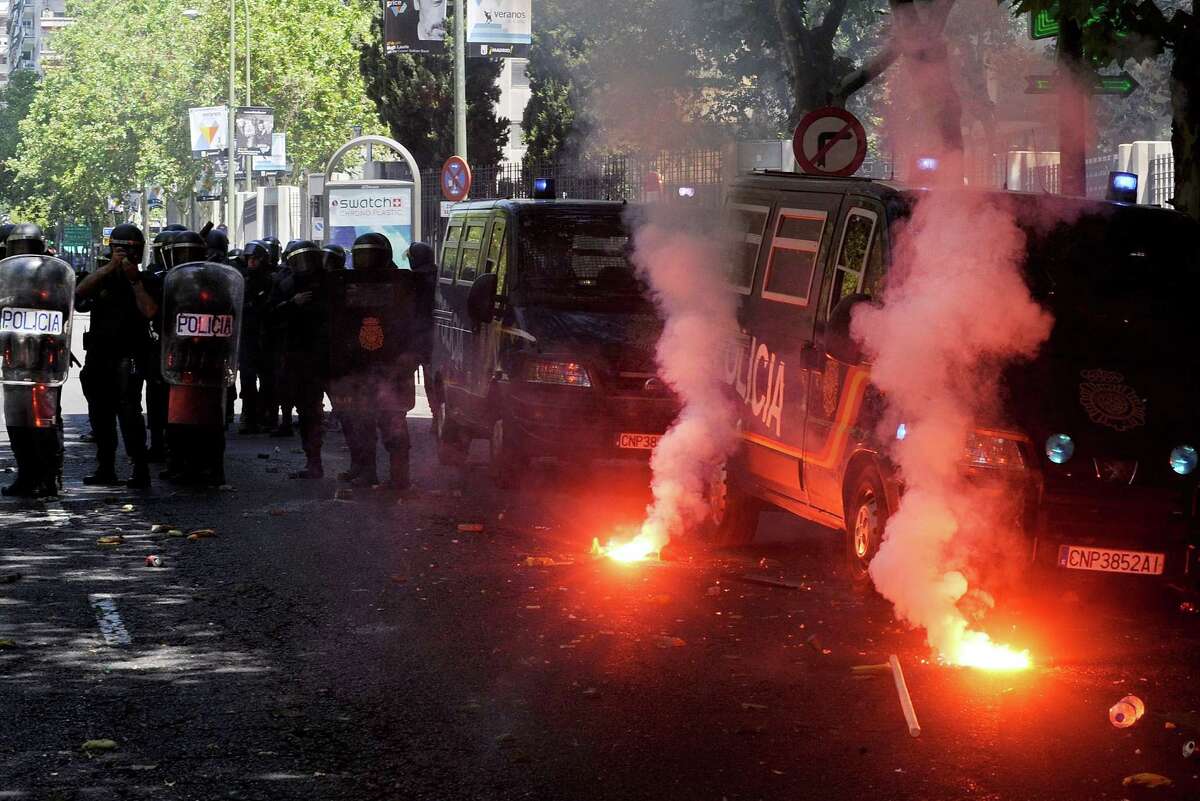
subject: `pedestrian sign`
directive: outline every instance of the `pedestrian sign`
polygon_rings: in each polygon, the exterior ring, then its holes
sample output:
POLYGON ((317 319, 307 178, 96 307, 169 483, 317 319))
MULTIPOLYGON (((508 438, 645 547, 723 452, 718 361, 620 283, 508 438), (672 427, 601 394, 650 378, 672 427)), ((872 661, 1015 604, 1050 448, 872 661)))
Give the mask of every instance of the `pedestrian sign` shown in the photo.
POLYGON ((1036 40, 1057 37, 1060 31, 1060 23, 1050 9, 1030 13, 1030 39, 1036 40))
POLYGON ((442 169, 440 182, 443 196, 446 200, 456 202, 464 200, 468 195, 471 187, 472 179, 471 171, 466 161, 458 156, 451 156, 445 163, 442 169))
MULTIPOLYGON (((1127 72, 1123 72, 1118 75, 1095 75, 1092 80, 1091 93, 1098 95, 1118 95, 1122 97, 1128 97, 1139 88, 1140 84, 1127 72)), ((1052 94, 1058 92, 1058 77, 1054 75, 1036 75, 1027 77, 1026 94, 1052 94)))
POLYGON ((65 248, 85 248, 91 245, 91 230, 90 226, 84 225, 72 225, 64 225, 62 245, 65 248))
POLYGON ((867 150, 867 138, 864 128, 854 115, 843 109, 835 107, 824 107, 808 113, 800 122, 796 129, 793 140, 793 150, 798 164, 802 172, 819 175, 845 177, 854 174, 863 163, 867 150))

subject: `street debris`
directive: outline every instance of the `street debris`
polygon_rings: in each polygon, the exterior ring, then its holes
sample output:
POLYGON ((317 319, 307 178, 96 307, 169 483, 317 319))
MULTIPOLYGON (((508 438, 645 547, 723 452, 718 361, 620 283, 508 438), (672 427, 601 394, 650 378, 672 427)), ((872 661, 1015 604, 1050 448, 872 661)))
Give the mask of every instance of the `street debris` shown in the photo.
POLYGON ((17 582, 22 578, 22 574, 18 572, 9 573, 0 575, 0 584, 9 584, 17 582))
POLYGON ((855 678, 865 678, 889 673, 892 669, 890 663, 883 663, 852 666, 851 671, 855 678))
POLYGON ((1162 787, 1167 787, 1172 785, 1173 781, 1167 777, 1154 773, 1145 772, 1130 775, 1124 778, 1122 784, 1127 787, 1143 787, 1152 789, 1162 787))
POLYGON ((215 530, 208 528, 193 530, 187 536, 188 541, 197 541, 203 539, 211 538, 216 536, 215 530))
POLYGON ((180 538, 184 536, 184 533, 181 529, 173 528, 166 532, 168 537, 173 537, 180 538))
POLYGON ((456 530, 460 533, 481 533, 485 531, 485 526, 481 523, 459 523, 456 530))
POLYGON ((767 705, 749 702, 742 702, 740 705, 743 710, 750 711, 764 711, 768 709, 767 705))
POLYGON ((123 535, 118 534, 114 535, 106 535, 99 537, 96 541, 97 545, 103 547, 115 547, 123 543, 124 539, 123 535))
POLYGON ((915 738, 920 736, 921 730, 898 658, 895 654, 889 656, 889 661, 899 699, 908 727, 910 735, 915 738))
POLYGON ((660 635, 655 637, 654 641, 659 648, 674 648, 686 646, 686 641, 679 637, 673 636, 660 635))
POLYGON ((805 644, 815 652, 822 655, 829 655, 832 653, 831 649, 825 648, 820 641, 816 634, 810 634, 805 640, 805 644))
POLYGON ((738 580, 748 583, 778 588, 797 590, 803 589, 804 585, 799 583, 752 574, 744 574, 734 577, 738 580))
POLYGON ((597 688, 593 687, 588 687, 582 691, 582 695, 591 698, 595 698, 599 696, 599 692, 597 688))
POLYGON ((1182 601, 1179 606, 1179 610, 1184 613, 1191 614, 1195 614, 1197 611, 1197 607, 1195 603, 1188 601, 1182 601))
POLYGON ((0 639, 0 648, 11 648, 16 646, 16 642, 11 639, 0 639))
POLYGON ((111 739, 103 738, 89 740, 84 742, 81 747, 85 752, 91 753, 116 750, 118 747, 118 743, 111 739))
POLYGON ((572 565, 574 561, 568 560, 558 560, 552 557, 544 556, 527 556, 522 563, 527 567, 547 567, 572 565))
POLYGON ((162 567, 163 562, 160 556, 152 554, 147 556, 145 559, 145 565, 148 567, 162 567))
POLYGON ((121 508, 121 512, 130 512, 134 511, 134 505, 130 504, 124 504, 121 508))
POLYGON ((153 524, 150 529, 150 534, 163 534, 169 532, 172 527, 168 524, 153 524))
POLYGON ((1114 704, 1109 710, 1109 719, 1112 725, 1117 728, 1127 728, 1132 726, 1144 715, 1145 709, 1143 701, 1135 695, 1127 695, 1114 704))
POLYGON ((1190 758, 1195 754, 1197 746, 1195 740, 1190 740, 1185 742, 1181 750, 1184 758, 1190 758))
POLYGON ((354 496, 353 490, 349 488, 340 488, 335 491, 334 500, 352 500, 354 496))

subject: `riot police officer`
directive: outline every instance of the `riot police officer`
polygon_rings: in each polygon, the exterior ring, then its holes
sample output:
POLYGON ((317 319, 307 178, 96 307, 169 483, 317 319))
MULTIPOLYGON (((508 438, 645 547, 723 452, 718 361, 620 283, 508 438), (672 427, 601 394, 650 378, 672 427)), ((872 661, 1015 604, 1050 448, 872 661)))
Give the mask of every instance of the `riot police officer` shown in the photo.
POLYGON ((2 490, 4 496, 47 497, 59 494, 63 453, 61 402, 61 385, 66 379, 70 361, 70 330, 75 278, 71 265, 45 254, 45 240, 36 224, 6 226, 4 244, 0 252, 0 349, 6 354, 0 369, 0 383, 4 383, 4 408, 7 430, 18 468, 16 481, 2 490))
POLYGON ((358 486, 379 484, 376 469, 376 444, 380 438, 389 457, 389 489, 400 491, 409 487, 409 437, 406 416, 415 404, 414 372, 419 361, 418 342, 414 334, 417 287, 414 273, 395 267, 390 241, 381 233, 369 233, 358 237, 352 248, 353 270, 346 274, 349 281, 368 281, 377 283, 372 302, 355 309, 354 297, 363 293, 344 293, 340 295, 338 342, 348 341, 350 347, 339 360, 351 365, 349 380, 353 388, 353 429, 352 462, 359 470, 352 483, 358 486))
MULTIPOLYGON (((310 241, 300 241, 289 248, 286 258, 288 273, 277 286, 276 297, 278 301, 273 312, 284 326, 284 374, 287 384, 286 403, 294 403, 297 410, 302 444, 306 457, 305 468, 289 476, 298 479, 321 479, 324 474, 321 458, 322 438, 322 408, 327 379, 328 351, 328 312, 323 283, 325 255, 316 244, 310 241)), ((291 410, 285 406, 285 414, 291 410)))
MULTIPOLYGON (((169 396, 169 386, 163 378, 160 367, 162 335, 161 316, 156 314, 151 321, 151 343, 142 367, 146 386, 146 415, 150 438, 150 446, 147 456, 148 462, 157 463, 166 461, 167 443, 166 432, 169 396)), ((178 233, 187 229, 178 223, 166 226, 156 237, 151 246, 152 262, 144 283, 155 297, 159 299, 165 275, 171 266, 171 247, 178 233)))
POLYGON ((273 277, 271 272, 269 248, 261 241, 250 241, 243 250, 245 289, 241 336, 239 348, 239 368, 242 408, 240 434, 254 434, 260 431, 265 409, 271 406, 274 396, 269 380, 270 366, 264 340, 264 329, 272 287, 273 277))
POLYGON ((168 479, 211 486, 224 485, 224 395, 236 376, 244 280, 232 266, 204 261, 209 247, 199 234, 187 230, 177 235, 172 247, 173 268, 166 275, 163 291, 163 323, 164 335, 161 364, 163 375, 171 386, 169 403, 170 453, 168 479))
POLYGON ((110 237, 112 256, 108 263, 82 280, 75 293, 81 309, 91 311, 91 326, 85 338, 87 357, 80 381, 86 385, 97 448, 97 471, 82 480, 89 485, 119 484, 115 468, 118 421, 127 454, 133 463, 133 475, 126 484, 132 488, 147 488, 150 483, 146 446, 146 432, 141 406, 141 390, 144 361, 150 351, 148 322, 158 313, 157 292, 146 285, 147 274, 139 269, 145 246, 144 236, 136 225, 125 223, 114 228, 110 237))
POLYGON ((345 249, 340 245, 334 244, 330 244, 323 247, 322 251, 326 254, 325 259, 325 268, 327 272, 346 269, 346 254, 345 249))
POLYGON ((417 285, 415 306, 414 331, 415 342, 414 349, 418 356, 427 399, 432 397, 433 374, 431 367, 433 345, 434 315, 438 269, 436 264, 433 248, 422 242, 412 243, 408 250, 408 261, 417 285))

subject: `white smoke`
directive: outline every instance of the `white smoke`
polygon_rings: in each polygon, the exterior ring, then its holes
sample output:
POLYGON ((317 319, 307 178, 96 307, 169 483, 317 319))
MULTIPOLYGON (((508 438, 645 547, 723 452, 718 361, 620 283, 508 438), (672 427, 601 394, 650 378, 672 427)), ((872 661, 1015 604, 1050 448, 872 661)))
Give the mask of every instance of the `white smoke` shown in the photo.
POLYGON ((716 466, 732 452, 738 440, 735 412, 724 379, 724 352, 736 331, 736 297, 728 289, 722 257, 727 249, 719 239, 699 232, 666 208, 652 209, 650 221, 635 229, 633 263, 646 285, 665 325, 655 351, 660 376, 676 394, 682 407, 676 420, 657 445, 651 459, 653 498, 638 536, 620 548, 633 559, 659 552, 674 537, 702 520, 707 511, 704 489, 716 466))
POLYGON ((894 443, 891 455, 899 467, 905 488, 899 507, 888 521, 882 546, 868 569, 878 591, 894 603, 898 617, 926 629, 930 645, 947 660, 960 664, 995 663, 995 649, 982 632, 972 632, 957 603, 968 592, 971 558, 1011 531, 1011 509, 964 479, 961 466, 968 436, 980 419, 996 411, 999 373, 1011 360, 1032 357, 1051 331, 1052 318, 1032 300, 1021 274, 1025 238, 1008 211, 982 193, 938 188, 918 201, 908 224, 898 233, 895 259, 881 307, 859 307, 851 330, 872 358, 872 380, 888 400, 890 433, 895 434, 897 420, 906 424, 906 437, 894 443))

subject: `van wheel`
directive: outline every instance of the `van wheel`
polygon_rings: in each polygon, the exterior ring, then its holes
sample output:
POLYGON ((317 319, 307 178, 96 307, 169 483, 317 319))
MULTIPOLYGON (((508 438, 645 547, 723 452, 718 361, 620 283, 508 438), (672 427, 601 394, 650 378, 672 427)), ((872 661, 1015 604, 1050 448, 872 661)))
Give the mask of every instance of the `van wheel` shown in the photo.
POLYGON ((850 491, 847 497, 846 511, 847 549, 847 562, 851 578, 858 583, 870 581, 868 566, 879 550, 889 515, 886 496, 877 469, 869 466, 857 472, 847 486, 850 491))
POLYGON ((529 461, 514 434, 514 427, 503 418, 499 418, 494 422, 489 442, 490 459, 489 470, 496 486, 503 489, 515 488, 519 486, 528 468, 529 461))
POLYGON ((456 466, 465 464, 469 447, 469 442, 459 425, 449 418, 447 406, 444 401, 439 401, 434 416, 434 431, 437 442, 437 455, 439 464, 446 466, 456 466))
POLYGON ((709 539, 718 547, 736 547, 750 544, 755 537, 760 515, 765 505, 760 500, 749 495, 735 483, 730 481, 727 466, 724 462, 715 473, 709 484, 708 494, 709 506, 709 539))

